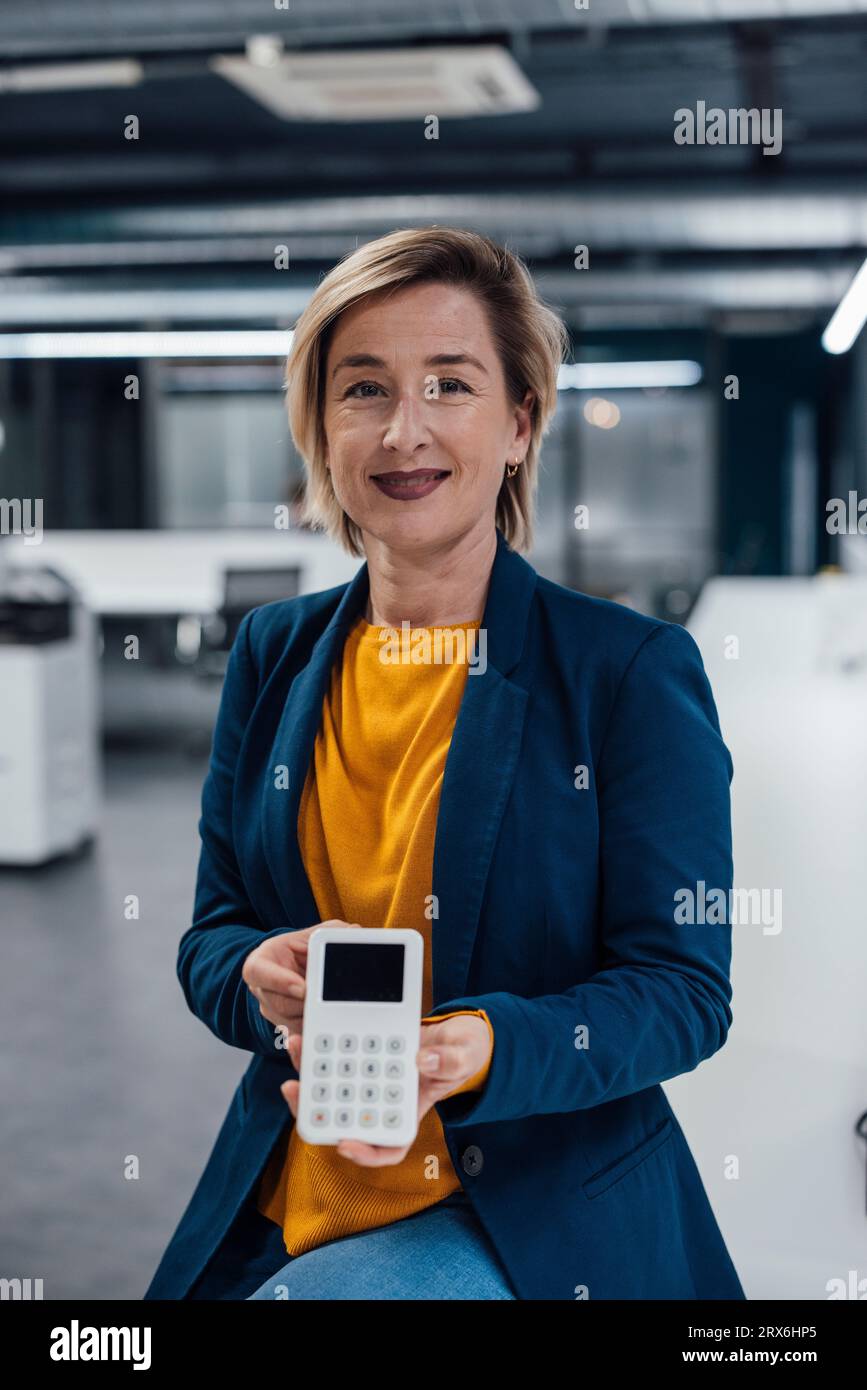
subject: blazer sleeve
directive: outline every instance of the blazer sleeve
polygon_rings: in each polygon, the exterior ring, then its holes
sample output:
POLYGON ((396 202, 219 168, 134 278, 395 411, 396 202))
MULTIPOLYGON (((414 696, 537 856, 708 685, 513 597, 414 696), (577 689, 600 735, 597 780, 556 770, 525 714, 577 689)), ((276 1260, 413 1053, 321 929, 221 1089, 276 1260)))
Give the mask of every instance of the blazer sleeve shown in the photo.
POLYGON ((213 738, 208 772, 203 786, 198 829, 201 841, 192 924, 179 940, 177 975, 190 1010, 224 1043, 284 1062, 291 1079, 299 1076, 285 1049, 280 1031, 262 1015, 258 1000, 240 976, 246 956, 264 940, 284 933, 285 927, 267 932, 249 902, 235 853, 232 828, 234 779, 244 732, 257 697, 258 681, 250 647, 250 625, 256 609, 243 617, 230 653, 213 738))
POLYGON ((685 628, 663 623, 644 638, 621 678, 596 765, 596 788, 600 821, 600 967, 592 976, 561 993, 532 998, 501 992, 448 1000, 433 1012, 484 1008, 497 1039, 483 1093, 448 1097, 435 1105, 442 1121, 454 1125, 479 1124, 596 1106, 688 1072, 723 1046, 731 1021, 731 932, 728 908, 732 883, 730 792, 733 762, 722 738, 715 704, 697 645, 685 628), (722 921, 681 922, 682 889, 706 894, 721 888, 725 894, 722 921))

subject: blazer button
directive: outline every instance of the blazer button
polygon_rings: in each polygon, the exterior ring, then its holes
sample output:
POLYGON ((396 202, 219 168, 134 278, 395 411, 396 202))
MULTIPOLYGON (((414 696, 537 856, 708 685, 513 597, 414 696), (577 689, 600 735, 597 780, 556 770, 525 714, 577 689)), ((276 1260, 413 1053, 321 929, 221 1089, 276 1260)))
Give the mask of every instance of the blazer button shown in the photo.
POLYGON ((464 1170, 468 1175, 474 1176, 481 1172, 483 1164, 483 1156, 480 1147, 476 1145, 471 1145, 461 1154, 461 1163, 464 1170))

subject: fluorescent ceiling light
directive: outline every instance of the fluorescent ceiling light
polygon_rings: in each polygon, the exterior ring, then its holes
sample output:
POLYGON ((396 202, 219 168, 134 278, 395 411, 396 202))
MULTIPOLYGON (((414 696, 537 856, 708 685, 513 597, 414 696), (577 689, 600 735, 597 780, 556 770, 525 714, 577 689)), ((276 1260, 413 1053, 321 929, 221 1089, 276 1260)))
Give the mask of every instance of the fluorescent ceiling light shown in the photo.
POLYGON ((0 92, 24 93, 107 87, 132 86, 142 81, 143 69, 135 60, 121 59, 101 61, 27 65, 0 70, 0 92))
POLYGON ((844 353, 851 348, 867 320, 867 259, 865 259, 830 320, 824 332, 821 340, 823 348, 828 352, 834 354, 844 353))
POLYGON ((561 366, 558 378, 558 389, 603 390, 692 386, 701 381, 702 371, 700 364, 690 360, 657 360, 649 361, 569 364, 561 366))
MULTIPOLYGON (((171 330, 167 331, 45 332, 0 334, 0 358, 35 359, 88 358, 92 359, 185 358, 195 359, 260 357, 285 358, 293 338, 291 330, 171 330)), ((691 386, 701 380, 702 370, 697 362, 687 360, 570 364, 561 366, 558 375, 558 389, 594 390, 691 386)))
POLYGON ((85 330, 97 324, 107 331, 118 324, 157 322, 173 323, 176 331, 186 323, 204 324, 216 322, 226 326, 253 321, 270 322, 290 322, 301 313, 309 300, 313 288, 289 287, 282 289, 225 289, 213 287, 130 289, 60 289, 55 282, 39 277, 16 277, 0 282, 0 325, 10 331, 18 327, 36 329, 45 324, 49 329, 72 331, 76 325, 85 330))
POLYGON ((780 20, 793 18, 826 16, 859 12, 860 0, 627 0, 632 16, 639 22, 671 22, 687 20, 693 23, 712 21, 718 22, 741 19, 775 18, 780 20))
POLYGON ((291 344, 293 334, 288 330, 179 330, 175 331, 61 332, 9 333, 0 335, 0 358, 138 358, 285 357, 291 344))

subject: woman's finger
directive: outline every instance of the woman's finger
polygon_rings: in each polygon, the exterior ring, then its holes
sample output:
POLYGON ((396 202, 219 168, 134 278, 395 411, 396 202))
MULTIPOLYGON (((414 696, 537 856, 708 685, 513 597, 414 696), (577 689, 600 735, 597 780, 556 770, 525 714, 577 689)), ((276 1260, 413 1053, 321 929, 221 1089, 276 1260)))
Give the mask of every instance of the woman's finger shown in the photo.
MULTIPOLYGON (((297 1109, 300 1086, 299 1080, 287 1080, 281 1084, 281 1091, 294 1117, 297 1118, 297 1109)), ((300 1071, 300 1065, 302 1041, 301 1035, 296 1032, 290 1032, 287 1039, 286 1048, 296 1071, 300 1071)))
POLYGON ((439 1043, 434 1047, 422 1045, 416 1056, 416 1063, 421 1077, 432 1082, 440 1081, 447 1084, 449 1090, 454 1088, 474 1074, 469 1068, 471 1064, 470 1046, 460 1043, 439 1043), (427 1060, 431 1055, 437 1059, 435 1064, 427 1060))
POLYGON ((299 1087, 299 1082, 294 1080, 289 1080, 281 1084, 281 1092, 289 1107, 293 1117, 297 1118, 297 1111, 299 1087))
POLYGON ((303 1010, 296 1006, 296 1001, 290 1000, 283 996, 257 992, 256 997, 259 1002, 260 1012, 269 1022, 282 1027, 297 1028, 303 1016, 303 1010))
POLYGON ((280 991, 275 991, 257 985, 254 990, 255 995, 260 1001, 269 1005, 269 1007, 281 1009, 285 1012, 298 1014, 299 1018, 303 1013, 304 998, 294 992, 287 994, 280 991))
POLYGON ((337 1147, 337 1154, 365 1167, 377 1167, 390 1166, 400 1162, 405 1158, 409 1151, 409 1146, 399 1148, 367 1145, 359 1141, 341 1140, 337 1147))
POLYGON ((278 963, 264 956, 255 961, 251 960, 247 982, 249 987, 259 989, 264 988, 274 992, 287 994, 305 985, 305 977, 301 971, 278 963))

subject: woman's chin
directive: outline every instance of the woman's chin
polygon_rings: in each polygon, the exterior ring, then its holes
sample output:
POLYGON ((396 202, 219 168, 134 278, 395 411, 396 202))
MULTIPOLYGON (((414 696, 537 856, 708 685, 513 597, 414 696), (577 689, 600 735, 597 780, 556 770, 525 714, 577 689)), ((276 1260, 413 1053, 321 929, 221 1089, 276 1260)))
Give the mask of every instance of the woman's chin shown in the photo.
POLYGON ((386 510, 378 508, 361 527, 381 543, 399 548, 410 546, 414 547, 439 542, 446 538, 452 529, 449 523, 454 521, 439 509, 402 506, 398 503, 386 510))

